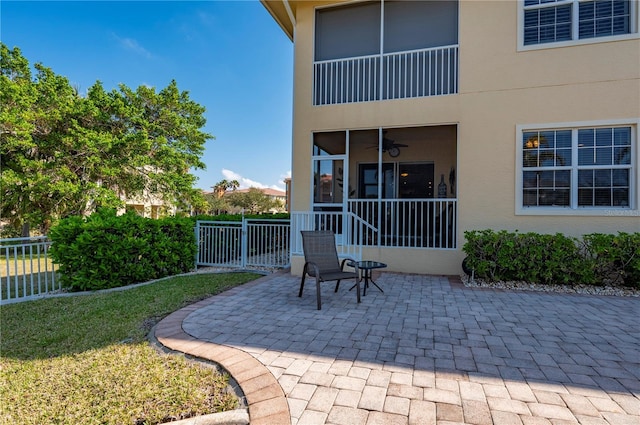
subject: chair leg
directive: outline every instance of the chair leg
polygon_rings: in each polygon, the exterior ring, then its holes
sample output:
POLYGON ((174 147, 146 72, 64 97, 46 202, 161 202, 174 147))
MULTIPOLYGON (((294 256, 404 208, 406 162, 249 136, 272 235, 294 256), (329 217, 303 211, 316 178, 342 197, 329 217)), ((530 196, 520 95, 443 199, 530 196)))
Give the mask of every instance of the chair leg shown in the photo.
POLYGON ((301 283, 298 297, 302 297, 303 289, 305 281, 306 275, 306 270, 304 270, 303 273, 301 281, 301 283))
POLYGON ((360 291, 360 279, 358 278, 356 278, 356 287, 357 299, 357 303, 359 303, 361 302, 360 291))
POLYGON ((335 291, 337 294, 340 282, 340 280, 337 280, 336 286, 335 289, 334 293, 335 291))
POLYGON ((316 283, 317 301, 317 309, 320 310, 321 310, 321 294, 320 281, 316 276, 316 283))

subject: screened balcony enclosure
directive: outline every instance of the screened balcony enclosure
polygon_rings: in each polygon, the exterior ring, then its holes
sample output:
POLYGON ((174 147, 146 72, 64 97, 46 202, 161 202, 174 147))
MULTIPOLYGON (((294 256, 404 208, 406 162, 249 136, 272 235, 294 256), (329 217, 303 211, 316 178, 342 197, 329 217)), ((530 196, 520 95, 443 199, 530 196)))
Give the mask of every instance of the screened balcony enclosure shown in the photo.
POLYGON ((292 225, 302 223, 311 229, 293 229, 294 236, 301 230, 334 230, 342 243, 363 246, 450 249, 456 249, 457 215, 456 182, 457 130, 455 125, 426 127, 384 128, 315 133, 313 137, 312 176, 312 209, 308 212, 296 212, 292 225))
POLYGON ((313 105, 323 105, 455 94, 458 90, 458 1, 390 1, 356 2, 346 6, 321 8, 316 11, 314 72, 313 83, 313 105))

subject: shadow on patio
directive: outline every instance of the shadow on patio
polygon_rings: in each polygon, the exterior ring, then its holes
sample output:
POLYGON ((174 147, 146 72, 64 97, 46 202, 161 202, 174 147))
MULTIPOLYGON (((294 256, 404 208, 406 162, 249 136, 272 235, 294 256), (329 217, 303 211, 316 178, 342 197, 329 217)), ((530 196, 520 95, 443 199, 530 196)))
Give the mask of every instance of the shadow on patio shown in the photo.
POLYGON ((365 424, 382 423, 442 423, 453 422, 474 424, 539 423, 640 423, 640 332, 637 327, 640 305, 638 298, 607 297, 503 291, 465 288, 446 277, 382 273, 376 280, 386 292, 371 287, 358 305, 347 281, 335 295, 331 282, 323 286, 321 311, 316 310, 314 284, 306 285, 304 296, 298 299, 299 278, 283 273, 271 275, 183 309, 161 322, 156 332, 159 341, 171 348, 214 360, 230 371, 247 396, 252 424, 267 423, 304 423, 365 424))

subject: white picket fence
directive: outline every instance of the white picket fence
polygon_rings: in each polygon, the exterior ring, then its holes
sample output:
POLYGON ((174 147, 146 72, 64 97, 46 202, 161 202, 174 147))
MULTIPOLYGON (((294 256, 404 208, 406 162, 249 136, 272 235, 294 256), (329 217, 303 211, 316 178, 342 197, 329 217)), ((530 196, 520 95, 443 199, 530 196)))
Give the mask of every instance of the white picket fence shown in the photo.
POLYGON ((290 220, 269 220, 245 219, 240 222, 218 221, 197 221, 195 231, 198 250, 196 262, 197 267, 205 266, 243 269, 260 267, 261 268, 283 268, 288 266, 290 261, 290 220))
POLYGON ((59 290, 61 286, 56 277, 56 270, 48 254, 51 241, 46 235, 38 237, 31 237, 0 239, 0 303, 6 303, 18 300, 28 299, 59 290))
MULTIPOLYGON (((198 250, 195 262, 196 267, 208 266, 241 269, 263 268, 268 269, 286 268, 290 262, 290 220, 264 220, 246 219, 241 222, 198 221, 195 228, 198 250)), ((0 303, 5 304, 32 299, 61 290, 61 286, 56 275, 56 268, 48 254, 52 241, 46 236, 34 237, 0 239, 0 303)))

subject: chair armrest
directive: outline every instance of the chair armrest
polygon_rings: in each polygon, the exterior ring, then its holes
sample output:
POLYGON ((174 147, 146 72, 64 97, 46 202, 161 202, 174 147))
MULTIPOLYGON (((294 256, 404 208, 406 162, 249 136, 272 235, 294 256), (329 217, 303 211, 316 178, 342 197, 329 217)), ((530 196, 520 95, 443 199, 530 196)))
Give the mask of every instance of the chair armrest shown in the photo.
POLYGON ((344 270, 344 267, 347 262, 351 262, 353 264, 346 264, 349 266, 354 268, 356 272, 358 272, 357 261, 351 258, 347 257, 346 257, 342 260, 341 265, 341 270, 344 270))

